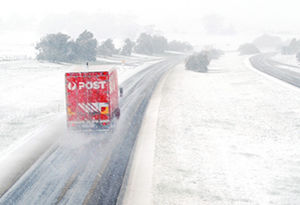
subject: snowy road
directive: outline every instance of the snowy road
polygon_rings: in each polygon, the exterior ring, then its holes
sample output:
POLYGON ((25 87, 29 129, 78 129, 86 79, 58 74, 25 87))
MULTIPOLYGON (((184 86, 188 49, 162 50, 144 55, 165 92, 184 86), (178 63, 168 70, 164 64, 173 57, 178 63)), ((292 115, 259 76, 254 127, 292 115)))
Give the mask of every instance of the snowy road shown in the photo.
POLYGON ((114 132, 105 134, 101 133, 86 134, 70 133, 62 138, 62 140, 41 157, 0 200, 0 204, 106 204, 115 204, 131 150, 143 116, 144 111, 153 90, 160 77, 169 69, 173 67, 183 58, 176 56, 151 66, 147 69, 141 71, 123 83, 124 92, 124 96, 121 100, 121 116, 114 132))
POLYGON ((272 54, 261 54, 254 56, 250 58, 250 61, 255 68, 272 76, 289 83, 295 86, 300 87, 300 67, 292 65, 290 65, 278 62, 271 59, 271 58, 274 54, 270 53, 272 54))

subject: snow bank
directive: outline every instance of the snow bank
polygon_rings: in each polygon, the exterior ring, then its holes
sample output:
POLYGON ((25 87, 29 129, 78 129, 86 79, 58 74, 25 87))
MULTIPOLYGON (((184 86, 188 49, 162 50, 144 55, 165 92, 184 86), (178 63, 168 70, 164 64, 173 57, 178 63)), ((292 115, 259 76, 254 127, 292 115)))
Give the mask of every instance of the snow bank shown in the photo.
POLYGON ((152 192, 152 178, 153 172, 152 168, 153 166, 155 146, 156 134, 158 118, 158 112, 160 104, 162 93, 162 89, 166 79, 168 75, 165 75, 158 84, 153 94, 149 103, 146 111, 144 115, 144 119, 141 126, 133 152, 130 162, 129 167, 127 171, 129 174, 127 183, 122 187, 126 190, 123 198, 121 204, 125 205, 140 204, 146 205, 153 204, 151 192, 152 192))
MULTIPOLYGON (((147 163, 150 154, 145 151, 153 151, 152 145, 138 144, 136 150, 142 156, 134 156, 132 177, 138 186, 141 181, 146 181, 147 186, 133 187, 129 184, 129 199, 135 195, 135 191, 146 197, 147 202, 152 199, 153 204, 274 204, 298 204, 300 200, 299 190, 300 184, 300 140, 299 136, 300 120, 299 116, 300 110, 299 104, 300 100, 299 92, 267 78, 248 68, 244 63, 245 57, 232 53, 224 56, 210 65, 210 71, 206 73, 200 73, 184 70, 183 65, 176 67, 169 75, 162 89, 160 107, 159 106, 157 129, 153 130, 149 128, 144 132, 146 136, 156 135, 156 139, 154 155, 154 166, 144 174, 143 164, 147 163), (152 181, 152 188, 149 192, 149 180, 152 181)), ((136 201, 132 200, 130 204, 138 204, 140 196, 139 195, 136 201)))

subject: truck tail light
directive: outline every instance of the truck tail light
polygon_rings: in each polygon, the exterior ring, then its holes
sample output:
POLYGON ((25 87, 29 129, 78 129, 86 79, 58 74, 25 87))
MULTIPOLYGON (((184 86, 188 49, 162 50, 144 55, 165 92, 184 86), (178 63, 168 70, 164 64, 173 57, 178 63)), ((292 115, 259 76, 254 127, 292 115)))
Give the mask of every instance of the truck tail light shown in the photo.
POLYGON ((70 107, 69 108, 68 106, 67 111, 69 115, 74 115, 76 113, 72 112, 72 111, 70 107))
POLYGON ((104 106, 106 107, 101 107, 101 114, 109 114, 109 111, 108 106, 104 106))

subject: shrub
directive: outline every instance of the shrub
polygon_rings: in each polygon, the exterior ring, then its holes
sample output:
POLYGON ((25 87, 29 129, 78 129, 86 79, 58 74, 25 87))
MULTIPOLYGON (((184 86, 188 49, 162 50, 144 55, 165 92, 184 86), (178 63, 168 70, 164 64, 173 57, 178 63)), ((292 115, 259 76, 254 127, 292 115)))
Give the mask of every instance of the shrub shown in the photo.
POLYGON ((102 42, 102 43, 98 48, 97 53, 104 56, 112 56, 113 54, 117 54, 119 52, 115 47, 112 40, 110 39, 108 39, 102 42))
POLYGON ((135 44, 135 43, 128 38, 125 40, 125 43, 122 49, 121 50, 121 55, 130 56, 132 52, 133 48, 135 44))
POLYGON ((37 56, 38 61, 39 60, 47 60, 53 62, 64 62, 69 61, 68 56, 68 55, 72 53, 70 45, 71 45, 70 36, 60 33, 56 33, 58 34, 49 34, 42 38, 40 42, 35 47, 39 52, 37 56))
POLYGON ((208 70, 207 66, 209 65, 210 61, 208 58, 208 56, 202 52, 198 53, 196 53, 190 56, 186 59, 186 61, 185 65, 186 69, 195 71, 200 72, 207 72, 208 70))
POLYGON ((156 35, 152 36, 148 34, 142 32, 137 40, 135 47, 135 52, 143 54, 151 55, 154 54, 159 54, 164 53, 164 51, 168 49, 168 41, 164 36, 156 35))
POLYGON ((135 52, 143 54, 152 55, 154 53, 152 37, 151 35, 145 33, 141 33, 139 37, 136 42, 135 51, 135 52))
POLYGON ((78 60, 89 61, 94 61, 96 60, 97 48, 97 40, 96 40, 91 32, 85 30, 84 32, 80 34, 75 43, 76 43, 77 46, 76 51, 78 60))

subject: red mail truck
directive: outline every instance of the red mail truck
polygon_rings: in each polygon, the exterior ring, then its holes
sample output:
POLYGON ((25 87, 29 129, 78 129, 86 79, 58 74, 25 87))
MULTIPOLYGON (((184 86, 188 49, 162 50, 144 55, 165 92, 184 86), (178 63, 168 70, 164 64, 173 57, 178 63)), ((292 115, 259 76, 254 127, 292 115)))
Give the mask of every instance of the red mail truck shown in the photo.
POLYGON ((112 122, 115 118, 119 118, 120 114, 119 101, 119 93, 117 73, 117 69, 108 69, 108 70, 81 72, 70 72, 65 74, 66 99, 67 121, 68 128, 69 127, 84 129, 106 129, 111 128, 112 122))

